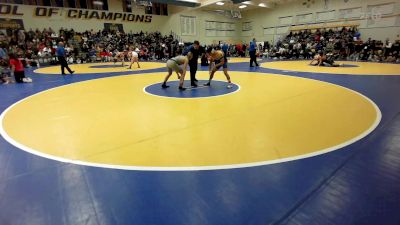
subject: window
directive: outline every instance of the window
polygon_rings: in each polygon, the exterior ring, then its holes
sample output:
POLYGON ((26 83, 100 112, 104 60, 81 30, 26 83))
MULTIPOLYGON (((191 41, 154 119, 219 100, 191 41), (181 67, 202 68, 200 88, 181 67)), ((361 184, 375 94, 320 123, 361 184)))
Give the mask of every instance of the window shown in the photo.
POLYGON ((51 1, 52 0, 42 0, 43 4, 43 6, 52 6, 51 1))
POLYGON ((37 1, 35 0, 0 0, 0 3, 18 4, 33 5, 37 5, 37 1))
POLYGON ((206 20, 205 23, 205 32, 206 36, 210 36, 225 37, 234 36, 235 34, 236 27, 234 22, 228 22, 212 21, 206 20))
POLYGON ((160 3, 156 3, 145 0, 139 0, 135 1, 131 0, 122 0, 122 5, 124 13, 125 12, 131 12, 135 11, 144 12, 145 14, 156 15, 168 15, 168 8, 167 4, 160 3))
POLYGON ((102 10, 108 10, 108 0, 101 0, 103 1, 103 5, 102 10))
POLYGON ((161 12, 161 16, 162 15, 168 16, 168 5, 166 4, 161 4, 161 10, 162 8, 161 12))
POLYGON ((64 7, 64 0, 55 0, 55 6, 58 7, 64 7))
POLYGON ((180 17, 181 23, 181 35, 190 36, 195 36, 196 34, 196 17, 190 16, 185 16, 181 15, 180 17))
MULTIPOLYGON (((108 10, 108 0, 0 0, 0 3, 18 4, 31 5, 44 6, 61 7, 72 8, 93 9, 104 10, 108 10)), ((129 1, 127 0, 122 0, 125 1, 129 1)))
POLYGON ((79 0, 79 8, 87 9, 88 8, 87 1, 85 0, 79 0))
POLYGON ((131 0, 123 0, 123 11, 126 12, 132 12, 132 4, 131 0))
POLYGON ((76 8, 75 0, 67 0, 67 5, 68 3, 67 7, 72 8, 76 8))
POLYGON ((252 31, 253 25, 251 21, 249 22, 243 22, 242 25, 242 31, 252 31))
POLYGON ((1 0, 0 2, 3 3, 18 4, 23 4, 23 0, 1 0))

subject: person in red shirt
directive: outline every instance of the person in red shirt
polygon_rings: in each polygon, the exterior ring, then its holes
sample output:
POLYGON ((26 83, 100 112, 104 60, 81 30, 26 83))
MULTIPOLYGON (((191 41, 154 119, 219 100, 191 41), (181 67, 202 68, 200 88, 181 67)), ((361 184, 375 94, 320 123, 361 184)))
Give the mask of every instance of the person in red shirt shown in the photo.
POLYGON ((44 48, 46 47, 45 43, 41 42, 38 47, 39 51, 40 51, 44 48))
POLYGON ((102 62, 106 61, 106 59, 107 53, 105 49, 103 49, 103 50, 100 54, 101 60, 102 62))
POLYGON ((242 44, 237 44, 236 47, 236 49, 238 56, 242 56, 242 50, 243 52, 242 48, 242 44))
POLYGON ((9 65, 10 63, 12 73, 14 73, 14 76, 17 83, 23 83, 23 79, 25 78, 24 69, 24 67, 20 59, 19 59, 14 55, 16 54, 10 54, 9 57, 10 58, 9 65))

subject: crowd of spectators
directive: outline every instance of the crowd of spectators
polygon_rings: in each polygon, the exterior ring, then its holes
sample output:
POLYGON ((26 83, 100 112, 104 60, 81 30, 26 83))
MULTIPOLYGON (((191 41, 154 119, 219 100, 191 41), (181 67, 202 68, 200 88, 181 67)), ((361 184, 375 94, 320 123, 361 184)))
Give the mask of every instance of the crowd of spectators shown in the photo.
POLYGON ((313 32, 310 30, 306 30, 295 32, 290 32, 283 40, 279 39, 275 45, 271 46, 268 44, 263 46, 262 50, 264 56, 273 59, 311 59, 319 52, 330 53, 334 55, 335 59, 340 60, 362 61, 398 63, 400 62, 400 40, 397 40, 393 43, 388 39, 384 42, 377 40, 373 40, 370 38, 367 40, 362 40, 360 32, 355 28, 344 28, 330 29, 321 29, 313 32))
POLYGON ((178 52, 182 52, 183 45, 171 35, 163 35, 159 32, 146 33, 144 32, 133 33, 131 32, 127 33, 116 31, 99 30, 101 31, 88 30, 84 32, 76 32, 72 29, 61 29, 56 32, 51 28, 41 30, 37 29, 36 30, 30 29, 29 31, 8 29, 0 33, 0 75, 1 81, 6 82, 6 75, 9 71, 10 66, 9 61, 10 55, 14 55, 23 61, 25 67, 38 66, 42 63, 57 64, 56 50, 59 42, 65 43, 65 48, 67 59, 69 63, 81 63, 101 61, 111 61, 113 56, 118 51, 134 50, 138 52, 140 60, 165 60, 178 54, 178 52))
POLYGON ((9 29, 0 33, 0 37, 1 49, 7 54, 13 53, 21 57, 41 61, 39 62, 55 59, 57 44, 61 41, 65 43, 68 59, 75 63, 94 61, 99 59, 103 61, 108 60, 114 51, 124 51, 133 48, 138 50, 140 58, 146 60, 152 59, 157 60, 167 59, 171 56, 175 55, 177 50, 180 46, 178 41, 171 35, 165 37, 158 32, 148 33, 140 32, 138 33, 101 30, 99 31, 90 30, 83 32, 76 32, 72 29, 61 29, 56 32, 52 28, 48 28, 41 31, 37 29, 28 31, 20 30, 13 30, 9 29))
MULTIPOLYGON (((118 51, 134 50, 138 52, 140 60, 165 60, 183 52, 186 47, 171 35, 163 35, 159 32, 137 32, 139 33, 101 30, 97 31, 89 30, 82 32, 76 32, 72 29, 61 29, 57 31, 50 28, 41 30, 15 30, 9 29, 4 32, 0 32, 0 81, 9 82, 6 75, 10 66, 9 56, 14 55, 18 58, 23 58, 24 67, 38 66, 42 63, 48 63, 53 64, 57 63, 56 53, 57 45, 60 41, 65 43, 65 48, 68 63, 81 63, 101 61, 106 62, 112 60, 112 56, 118 51)), ((400 62, 400 39, 392 43, 389 39, 384 42, 370 39, 363 41, 360 32, 355 28, 343 28, 334 29, 304 30, 290 33, 284 38, 278 40, 274 45, 267 42, 259 43, 257 55, 269 59, 311 59, 319 52, 332 53, 336 59, 341 60, 384 62, 400 62)), ((244 57, 248 55, 249 44, 245 43, 239 43, 235 45, 228 45, 227 52, 228 56, 244 57)), ((221 48, 223 43, 205 46, 205 48, 221 48)))

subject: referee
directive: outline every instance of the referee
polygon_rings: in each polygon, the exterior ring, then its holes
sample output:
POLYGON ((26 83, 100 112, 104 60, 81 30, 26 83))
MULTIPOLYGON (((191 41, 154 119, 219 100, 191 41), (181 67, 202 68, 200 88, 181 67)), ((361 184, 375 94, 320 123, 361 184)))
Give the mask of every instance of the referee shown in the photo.
POLYGON ((198 62, 199 54, 200 56, 203 52, 201 48, 200 50, 200 45, 199 41, 195 40, 193 43, 193 45, 189 47, 188 54, 190 54, 189 61, 190 73, 191 85, 192 87, 196 87, 198 86, 197 84, 198 80, 196 78, 196 74, 198 67, 198 62))
POLYGON ((254 65, 259 66, 256 59, 256 40, 254 37, 253 39, 250 43, 249 53, 250 55, 250 67, 254 67, 253 64, 254 61, 255 63, 256 64, 254 65))
POLYGON ((59 42, 57 49, 57 53, 58 61, 60 62, 62 75, 66 75, 64 69, 66 67, 69 72, 71 74, 75 73, 69 67, 67 62, 65 58, 65 51, 63 42, 59 42))

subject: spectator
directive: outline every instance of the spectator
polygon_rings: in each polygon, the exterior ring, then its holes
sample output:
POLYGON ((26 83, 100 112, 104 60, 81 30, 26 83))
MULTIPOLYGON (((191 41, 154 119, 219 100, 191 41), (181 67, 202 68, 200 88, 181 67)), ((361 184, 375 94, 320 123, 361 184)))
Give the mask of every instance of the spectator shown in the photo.
POLYGON ((0 47, 0 60, 8 58, 7 57, 7 52, 5 47, 4 44, 1 44, 0 47))
MULTIPOLYGON (((31 29, 28 31, 7 29, 6 32, 0 32, 0 40, 1 44, 0 53, 0 58, 6 58, 9 53, 19 54, 23 58, 33 59, 37 58, 41 61, 49 61, 54 64, 55 60, 48 60, 56 57, 56 53, 57 43, 61 41, 68 44, 66 46, 67 55, 72 62, 86 62, 90 57, 94 62, 98 57, 105 61, 109 61, 109 53, 116 49, 122 52, 131 48, 137 48, 143 60, 165 60, 176 55, 184 47, 171 35, 163 35, 159 32, 137 32, 139 33, 101 30, 99 31, 89 30, 82 32, 76 32, 72 29, 66 29, 62 28, 57 32, 49 28, 41 30, 37 29, 31 29), (95 49, 95 54, 93 54, 93 49, 95 49)), ((322 29, 314 31, 308 30, 304 30, 290 33, 285 37, 278 39, 275 45, 271 45, 267 42, 264 42, 263 49, 264 55, 271 58, 294 59, 310 59, 320 50, 333 52, 335 59, 360 60, 370 60, 382 62, 399 61, 400 45, 399 40, 392 42, 389 39, 383 42, 374 40, 370 38, 366 41, 361 40, 361 33, 355 28, 345 28, 335 29, 322 29)), ((245 44, 239 44, 235 46, 228 46, 228 55, 233 56, 245 56, 248 48, 245 44)), ((212 47, 220 49, 220 45, 212 47)))
POLYGON ((94 46, 92 46, 92 47, 89 51, 88 53, 90 61, 92 62, 96 62, 97 57, 96 54, 96 50, 94 46))
POLYGON ((15 80, 18 83, 23 83, 24 81, 25 76, 23 63, 22 62, 19 58, 17 58, 15 54, 10 54, 9 57, 10 58, 9 63, 11 67, 11 74, 14 74, 15 80))
POLYGON ((4 59, 0 59, 0 80, 3 84, 7 84, 11 83, 10 73, 9 66, 6 60, 4 59))

